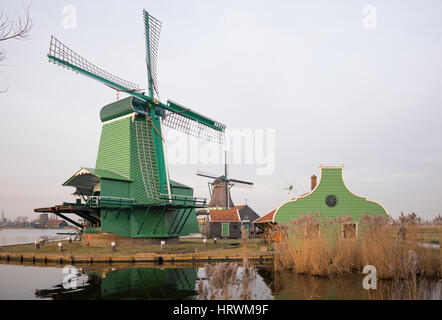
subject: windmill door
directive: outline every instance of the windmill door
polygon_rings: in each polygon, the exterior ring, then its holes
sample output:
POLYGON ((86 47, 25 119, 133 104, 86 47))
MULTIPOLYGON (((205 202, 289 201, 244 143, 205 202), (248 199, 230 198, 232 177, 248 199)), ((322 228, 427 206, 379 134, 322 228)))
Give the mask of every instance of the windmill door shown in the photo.
POLYGON ((222 223, 222 237, 228 237, 229 235, 229 223, 222 223))

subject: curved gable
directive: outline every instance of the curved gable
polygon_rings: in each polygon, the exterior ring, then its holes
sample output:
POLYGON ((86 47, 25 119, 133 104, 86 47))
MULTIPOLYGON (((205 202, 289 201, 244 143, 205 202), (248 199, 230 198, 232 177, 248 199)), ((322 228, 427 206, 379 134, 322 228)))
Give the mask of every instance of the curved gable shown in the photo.
POLYGON ((354 220, 358 221, 361 215, 366 213, 372 215, 387 215, 385 208, 377 202, 368 200, 364 197, 356 195, 349 190, 346 185, 343 178, 343 166, 336 166, 332 167, 320 166, 321 170, 320 181, 312 192, 306 195, 292 199, 279 207, 276 212, 273 219, 274 222, 286 222, 298 218, 303 214, 310 214, 320 213, 323 218, 334 218, 343 215, 347 215, 352 216, 354 220), (335 206, 331 207, 327 205, 325 199, 330 195, 334 195, 337 201, 335 206))

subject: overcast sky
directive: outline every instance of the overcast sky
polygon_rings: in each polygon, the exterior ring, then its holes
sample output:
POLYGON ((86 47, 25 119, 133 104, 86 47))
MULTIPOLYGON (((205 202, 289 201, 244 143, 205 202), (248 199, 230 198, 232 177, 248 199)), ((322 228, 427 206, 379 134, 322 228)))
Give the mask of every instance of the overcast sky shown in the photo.
MULTIPOLYGON (((442 79, 442 1, 242 1, 34 1, 30 9, 34 26, 29 40, 0 43, 1 48, 6 48, 7 58, 0 67, 0 88, 9 88, 0 98, 0 208, 9 217, 24 215, 34 218, 33 208, 52 205, 72 199, 73 189, 60 185, 81 167, 94 167, 101 128, 99 113, 101 107, 115 100, 115 92, 100 83, 48 63, 46 56, 50 35, 54 35, 88 60, 125 79, 146 86, 146 75, 142 11, 143 7, 163 22, 160 43, 158 67, 161 98, 174 100, 223 123, 233 129, 263 129, 265 133, 275 131, 275 170, 270 174, 257 174, 258 163, 230 165, 230 173, 233 178, 254 181, 254 190, 232 188, 234 204, 247 203, 262 216, 289 198, 284 188, 295 181, 295 195, 308 192, 310 176, 319 173, 319 163, 331 165, 344 163, 344 178, 351 191, 382 203, 393 216, 413 211, 427 220, 442 212, 442 129, 441 125, 442 79), (368 5, 376 9, 376 29, 364 29, 364 9, 368 5), (62 10, 70 4, 76 8, 77 28, 65 29, 66 15, 62 10)), ((222 174, 223 164, 207 165, 201 164, 170 164, 171 178, 194 187, 196 196, 208 197, 207 179, 194 176, 197 169, 222 174)), ((2 0, 1 7, 10 17, 22 13, 21 6, 30 2, 2 0)))

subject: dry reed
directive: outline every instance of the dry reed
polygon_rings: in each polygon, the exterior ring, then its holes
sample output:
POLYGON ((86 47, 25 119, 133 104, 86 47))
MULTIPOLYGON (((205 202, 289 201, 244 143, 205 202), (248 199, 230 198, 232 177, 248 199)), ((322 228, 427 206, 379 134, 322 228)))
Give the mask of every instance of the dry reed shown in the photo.
POLYGON ((319 214, 309 214, 285 224, 275 226, 270 232, 274 235, 279 234, 281 239, 280 243, 275 243, 275 270, 293 270, 299 274, 306 274, 318 276, 328 276, 332 274, 353 273, 360 273, 365 265, 372 265, 376 267, 378 277, 382 279, 412 279, 417 276, 440 279, 442 274, 440 249, 423 246, 418 239, 416 229, 413 224, 404 226, 390 223, 387 219, 381 216, 375 216, 363 215, 358 224, 357 238, 349 239, 343 239, 343 224, 353 221, 350 216, 341 216, 333 219, 323 220, 319 214))
POLYGON ((201 300, 251 300, 272 299, 273 297, 270 290, 265 284, 262 279, 258 274, 255 268, 248 266, 241 267, 237 264, 224 262, 213 265, 206 265, 204 268, 204 277, 199 279, 196 289, 198 296, 197 298, 201 300))

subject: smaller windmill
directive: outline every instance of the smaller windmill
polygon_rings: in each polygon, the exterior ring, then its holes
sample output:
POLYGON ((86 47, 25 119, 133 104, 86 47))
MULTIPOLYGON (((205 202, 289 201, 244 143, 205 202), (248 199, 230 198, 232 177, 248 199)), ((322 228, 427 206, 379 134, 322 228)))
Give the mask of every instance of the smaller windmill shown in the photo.
POLYGON ((228 173, 227 154, 226 152, 225 157, 225 170, 224 175, 219 176, 214 174, 206 173, 198 170, 196 175, 212 179, 215 179, 207 184, 209 184, 209 190, 211 198, 207 208, 219 207, 227 209, 234 207, 234 205, 231 197, 230 190, 233 186, 244 187, 252 187, 254 184, 251 182, 230 178, 228 173))
POLYGON ((295 181, 293 180, 292 184, 291 184, 287 187, 286 187, 281 190, 287 190, 288 192, 288 194, 291 198, 292 194, 293 196, 295 192, 296 191, 294 187, 294 185, 295 181))

